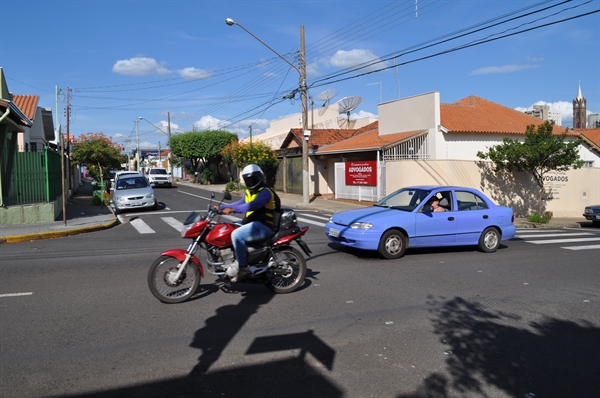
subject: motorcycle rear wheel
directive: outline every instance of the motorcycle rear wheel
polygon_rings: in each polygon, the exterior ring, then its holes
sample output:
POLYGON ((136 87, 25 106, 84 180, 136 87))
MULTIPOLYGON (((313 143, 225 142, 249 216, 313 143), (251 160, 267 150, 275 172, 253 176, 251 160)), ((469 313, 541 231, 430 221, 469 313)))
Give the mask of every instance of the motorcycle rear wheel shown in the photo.
POLYGON ((196 264, 190 261, 178 280, 174 281, 170 279, 178 269, 180 263, 176 258, 168 256, 161 256, 151 265, 148 275, 148 285, 153 295, 162 302, 170 304, 179 303, 185 301, 195 294, 200 282, 201 277, 196 264))
POLYGON ((303 284, 306 274, 307 267, 306 262, 302 254, 297 249, 289 247, 275 253, 279 261, 284 263, 288 267, 287 270, 283 270, 276 268, 271 271, 271 276, 266 285, 268 289, 278 294, 283 294, 290 293, 298 289, 303 284), (281 271, 285 271, 285 273, 280 273, 281 271))

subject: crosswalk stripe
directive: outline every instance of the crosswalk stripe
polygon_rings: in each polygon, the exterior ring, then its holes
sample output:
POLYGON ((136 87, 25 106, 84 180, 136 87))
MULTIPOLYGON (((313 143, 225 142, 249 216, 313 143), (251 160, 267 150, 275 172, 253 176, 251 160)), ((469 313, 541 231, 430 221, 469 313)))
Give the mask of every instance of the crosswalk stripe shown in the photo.
POLYGON ((519 234, 515 235, 515 238, 536 238, 557 237, 567 236, 588 235, 593 235, 595 234, 585 232, 575 233, 570 232, 572 233, 561 233, 545 234, 541 236, 537 234, 529 235, 523 235, 519 234))
POLYGON ((137 218, 135 219, 130 221, 130 224, 141 234, 148 234, 155 233, 155 231, 143 221, 141 219, 137 218))
POLYGON ((575 250, 585 250, 596 249, 600 249, 600 244, 598 245, 594 245, 580 246, 562 247, 561 247, 562 249, 575 250))
POLYGON ((183 227, 184 224, 181 222, 172 217, 161 217, 162 220, 169 225, 178 231, 181 231, 183 227))
POLYGON ((579 242, 596 241, 600 241, 600 237, 595 237, 597 238, 587 238, 565 239, 553 239, 549 240, 531 241, 526 241, 527 243, 538 244, 551 244, 564 243, 579 242))
POLYGON ((319 222, 315 221, 300 217, 297 217, 297 220, 302 222, 311 224, 324 227, 327 224, 319 222))
POLYGON ((325 217, 323 216, 306 213, 301 213, 302 216, 305 216, 322 220, 329 221, 330 217, 325 217))

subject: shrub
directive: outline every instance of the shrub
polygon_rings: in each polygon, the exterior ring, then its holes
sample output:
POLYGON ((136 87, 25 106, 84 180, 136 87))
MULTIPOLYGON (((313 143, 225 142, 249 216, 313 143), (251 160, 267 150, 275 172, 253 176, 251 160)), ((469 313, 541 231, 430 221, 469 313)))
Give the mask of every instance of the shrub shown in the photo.
POLYGON ((239 180, 235 180, 228 182, 226 186, 226 191, 234 191, 245 190, 245 186, 242 184, 241 184, 239 180))
POLYGON ((553 213, 549 211, 545 211, 542 216, 536 212, 534 212, 530 213, 527 217, 530 222, 539 223, 548 223, 551 219, 553 217, 553 213))

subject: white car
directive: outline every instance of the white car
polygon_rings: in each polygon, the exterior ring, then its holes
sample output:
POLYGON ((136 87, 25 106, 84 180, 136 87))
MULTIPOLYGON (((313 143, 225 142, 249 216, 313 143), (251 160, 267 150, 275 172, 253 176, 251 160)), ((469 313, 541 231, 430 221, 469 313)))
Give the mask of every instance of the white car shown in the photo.
POLYGON ((172 178, 170 173, 164 168, 152 168, 148 170, 147 178, 149 182, 157 186, 165 186, 172 187, 172 178))

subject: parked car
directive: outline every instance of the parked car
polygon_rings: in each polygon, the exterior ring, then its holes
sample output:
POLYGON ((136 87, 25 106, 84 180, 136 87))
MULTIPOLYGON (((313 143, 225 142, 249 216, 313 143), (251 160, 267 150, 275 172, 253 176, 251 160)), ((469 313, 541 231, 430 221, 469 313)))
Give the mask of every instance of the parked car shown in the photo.
POLYGON ((513 212, 510 208, 496 205, 480 191, 471 188, 452 186, 414 186, 400 189, 387 196, 373 206, 341 212, 333 215, 325 227, 325 232, 330 241, 349 247, 366 250, 376 250, 383 258, 394 259, 402 257, 406 248, 475 245, 483 252, 491 253, 497 250, 501 241, 512 239, 516 232, 513 212), (431 204, 436 198, 441 208, 435 211, 431 204))
POLYGON ((150 183, 155 184, 155 186, 165 186, 172 187, 172 178, 170 173, 166 169, 162 168, 149 168, 147 177, 150 183))
POLYGON ((600 227, 600 205, 593 205, 591 206, 586 206, 584 212, 583 216, 588 220, 592 221, 594 227, 600 227))
POLYGON ((112 190, 114 188, 114 184, 117 179, 127 175, 141 175, 140 173, 136 171, 119 170, 117 171, 111 171, 111 177, 109 182, 107 182, 107 186, 109 187, 109 190, 112 190))
POLYGON ((123 175, 118 177, 114 185, 112 200, 116 215, 128 209, 141 208, 151 208, 156 210, 158 205, 153 187, 144 176, 137 174, 131 175, 123 175))

